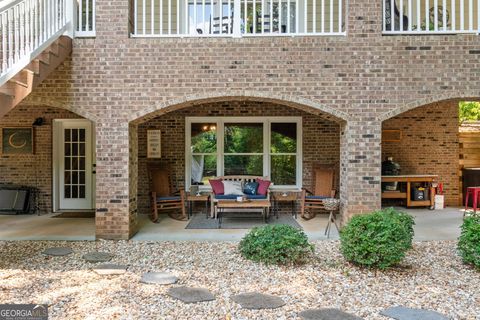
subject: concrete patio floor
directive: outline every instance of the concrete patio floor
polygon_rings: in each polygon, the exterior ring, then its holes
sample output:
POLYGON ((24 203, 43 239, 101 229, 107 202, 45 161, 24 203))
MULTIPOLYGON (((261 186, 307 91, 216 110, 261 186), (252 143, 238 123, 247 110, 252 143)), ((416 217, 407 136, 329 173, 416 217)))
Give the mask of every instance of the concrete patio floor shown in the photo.
MULTIPOLYGON (((53 214, 41 215, 0 215, 0 240, 95 240, 95 222, 93 218, 52 218, 53 214)), ((239 241, 248 230, 244 229, 184 229, 188 222, 174 220, 163 214, 158 224, 151 223, 146 215, 139 215, 140 231, 131 239, 139 241, 239 241)), ((462 222, 463 210, 459 208, 446 208, 445 210, 433 211, 426 209, 413 209, 397 208, 403 211, 407 212, 415 217, 415 241, 440 240, 456 240, 460 234, 460 226, 462 222)), ((318 240, 327 239, 324 232, 328 220, 326 214, 318 214, 316 218, 305 222, 300 216, 297 220, 311 240, 318 240)), ((334 226, 330 235, 330 239, 338 239, 338 234, 334 226)))

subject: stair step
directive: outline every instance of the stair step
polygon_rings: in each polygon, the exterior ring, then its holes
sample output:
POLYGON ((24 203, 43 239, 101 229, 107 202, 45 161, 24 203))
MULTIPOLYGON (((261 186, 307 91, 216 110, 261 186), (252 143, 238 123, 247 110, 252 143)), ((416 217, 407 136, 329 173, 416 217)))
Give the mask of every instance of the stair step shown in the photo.
POLYGON ((35 60, 39 60, 43 63, 47 65, 51 64, 50 63, 50 54, 52 54, 48 51, 44 51, 38 55, 35 60))
POLYGON ((30 70, 27 69, 23 69, 10 80, 15 82, 19 85, 26 87, 33 82, 34 72, 30 70))
POLYGON ((47 50, 49 52, 57 57, 59 57, 59 51, 60 49, 57 41, 56 41, 50 45, 47 50))
POLYGON ((15 97, 15 90, 16 89, 7 87, 5 85, 1 87, 0 88, 0 96, 9 97, 13 100, 15 97))

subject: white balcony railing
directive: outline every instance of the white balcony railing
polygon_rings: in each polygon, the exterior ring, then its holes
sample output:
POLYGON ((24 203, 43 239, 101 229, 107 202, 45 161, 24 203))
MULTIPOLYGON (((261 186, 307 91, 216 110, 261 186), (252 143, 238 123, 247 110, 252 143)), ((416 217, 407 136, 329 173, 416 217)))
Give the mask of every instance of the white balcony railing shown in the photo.
POLYGON ((67 33, 72 36, 71 23, 70 24, 72 14, 68 14, 73 9, 67 0, 17 0, 6 3, 0 10, 0 86, 26 66, 36 56, 47 47, 62 34, 67 33))
POLYGON ((383 34, 445 34, 468 33, 480 33, 480 0, 384 0, 383 13, 383 34))
POLYGON ((132 37, 184 37, 191 36, 196 37, 215 36, 232 37, 255 36, 282 36, 305 35, 344 35, 344 5, 342 0, 134 0, 133 30, 132 37))
POLYGON ((76 24, 75 37, 93 37, 96 35, 95 30, 95 0, 76 0, 75 4, 77 9, 76 12, 76 24))

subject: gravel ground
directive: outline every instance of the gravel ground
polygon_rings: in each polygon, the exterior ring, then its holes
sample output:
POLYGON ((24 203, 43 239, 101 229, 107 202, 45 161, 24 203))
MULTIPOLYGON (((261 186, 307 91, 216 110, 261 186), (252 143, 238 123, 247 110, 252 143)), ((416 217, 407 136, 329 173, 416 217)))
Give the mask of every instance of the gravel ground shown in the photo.
POLYGON ((314 259, 307 265, 296 267, 277 267, 261 265, 242 259, 236 251, 237 243, 223 242, 116 242, 106 241, 84 242, 46 241, 0 242, 0 303, 48 303, 50 319, 263 319, 299 319, 298 312, 311 308, 335 307, 368 319, 387 319, 377 313, 384 308, 397 305, 435 310, 455 319, 480 319, 480 273, 462 264, 456 253, 456 243, 449 241, 416 243, 402 265, 395 269, 383 272, 376 272, 355 267, 345 262, 338 251, 339 241, 320 241, 315 243, 316 251, 314 259), (207 288, 216 295, 216 301, 186 305, 167 296, 166 291, 170 286, 139 284, 141 274, 148 271, 170 271, 180 278, 178 285, 194 286, 207 288), (281 296, 286 302, 286 306, 273 310, 244 310, 230 299, 232 295, 252 291, 281 296), (125 274, 113 276, 100 276, 90 270, 94 265, 83 260, 81 255, 94 250, 114 253, 111 263, 125 264, 130 266, 125 274), (65 257, 47 257, 41 253, 45 248, 68 245, 75 253, 65 257))

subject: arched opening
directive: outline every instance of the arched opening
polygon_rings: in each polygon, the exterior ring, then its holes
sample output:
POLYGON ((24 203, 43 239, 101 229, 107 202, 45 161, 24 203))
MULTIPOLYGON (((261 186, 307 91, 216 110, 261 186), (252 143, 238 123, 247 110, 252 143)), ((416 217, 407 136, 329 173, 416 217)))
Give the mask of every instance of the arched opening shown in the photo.
POLYGON ((95 130, 93 121, 69 110, 60 104, 38 99, 29 99, 12 110, 0 119, 0 137, 2 152, 0 160, 0 187, 3 191, 0 197, 2 205, 0 218, 2 225, 10 225, 0 233, 1 239, 69 239, 76 240, 95 239, 95 130), (18 197, 12 202, 12 196, 18 197))
MULTIPOLYGON (((202 99, 162 108, 133 121, 130 126, 131 138, 130 177, 131 185, 136 185, 136 190, 131 190, 131 198, 137 202, 140 229, 135 238, 150 237, 155 234, 162 239, 176 239, 183 234, 186 238, 205 239, 229 239, 241 237, 247 229, 259 222, 255 216, 251 226, 245 221, 240 224, 223 224, 221 233, 210 229, 217 229, 217 220, 209 218, 211 207, 207 213, 203 203, 195 203, 192 211, 195 217, 181 222, 172 220, 166 215, 161 216, 157 225, 147 221, 151 209, 149 167, 165 167, 169 169, 175 188, 185 188, 187 192, 194 189, 201 193, 210 191, 209 180, 221 176, 262 176, 274 182, 270 190, 300 197, 301 188, 315 185, 313 169, 318 165, 331 166, 336 172, 332 187, 339 191, 340 131, 341 124, 344 120, 311 106, 263 98, 229 97, 211 99, 202 99), (158 150, 153 150, 152 141, 161 141, 158 150), (222 230, 229 228, 242 230, 227 233, 222 230)), ((318 214, 314 219, 307 221, 291 218, 306 230, 320 238, 326 225, 328 215, 318 214)), ((300 202, 295 199, 289 202, 279 203, 280 220, 289 215, 300 212, 300 202)))
MULTIPOLYGON (((462 124, 459 118, 459 107, 463 101, 471 101, 475 99, 449 99, 417 106, 412 104, 409 108, 400 108, 392 118, 383 119, 382 128, 382 199, 382 206, 396 206, 407 208, 419 219, 431 219, 421 225, 432 227, 439 224, 439 228, 457 228, 461 222, 463 201, 462 172, 463 167, 474 165, 475 158, 480 159, 480 153, 477 149, 465 159, 464 152, 465 144, 462 140, 462 124), (385 177, 385 175, 397 175, 397 178, 385 177), (426 209, 436 209, 432 213, 426 209), (386 159, 392 159, 394 164, 386 159)), ((441 229, 434 232, 442 233, 441 229)))

